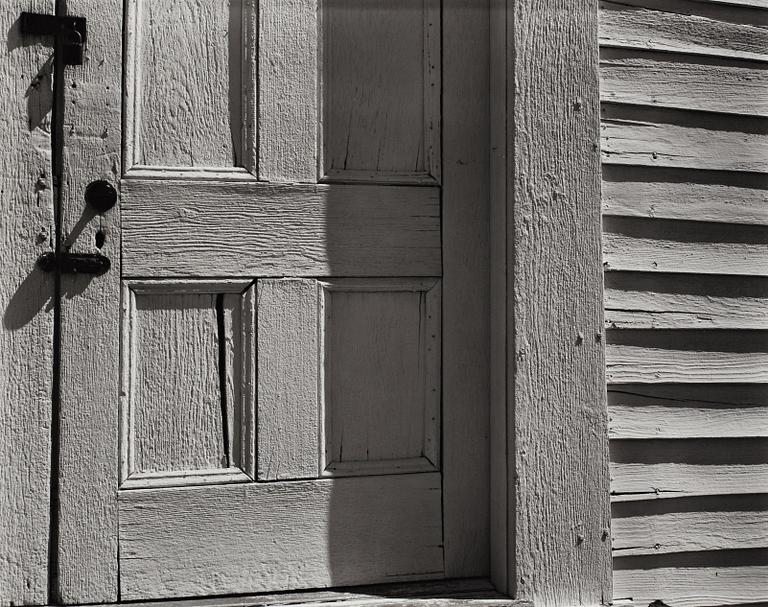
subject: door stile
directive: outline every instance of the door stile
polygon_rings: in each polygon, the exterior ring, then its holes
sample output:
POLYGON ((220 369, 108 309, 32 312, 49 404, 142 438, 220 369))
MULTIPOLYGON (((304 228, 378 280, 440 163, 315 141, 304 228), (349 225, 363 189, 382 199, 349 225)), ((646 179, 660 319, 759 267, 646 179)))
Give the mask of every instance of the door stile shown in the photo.
POLYGON ((117 516, 118 446, 120 270, 120 205, 100 216, 84 202, 85 187, 94 180, 104 179, 118 189, 121 169, 122 3, 118 0, 68 0, 68 14, 87 17, 88 39, 84 65, 66 68, 64 87, 64 165, 62 223, 63 250, 75 253, 99 253, 109 258, 112 269, 101 275, 62 274, 61 282, 61 304, 60 425, 57 599, 64 603, 114 602, 118 600, 117 516))
POLYGON ((489 424, 489 257, 488 244, 489 217, 488 166, 489 116, 488 93, 488 1, 468 3, 458 0, 447 0, 443 3, 442 110, 442 225, 443 291, 452 295, 443 299, 443 485, 445 577, 483 576, 488 574, 489 424))

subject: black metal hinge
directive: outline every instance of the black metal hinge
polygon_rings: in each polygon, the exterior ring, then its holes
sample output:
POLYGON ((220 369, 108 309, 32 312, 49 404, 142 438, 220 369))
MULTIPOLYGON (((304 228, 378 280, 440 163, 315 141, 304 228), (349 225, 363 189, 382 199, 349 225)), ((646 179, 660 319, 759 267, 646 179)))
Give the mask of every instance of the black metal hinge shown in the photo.
POLYGON ((84 45, 87 39, 87 28, 86 17, 59 16, 26 12, 22 12, 20 19, 20 29, 22 34, 49 36, 54 36, 62 54, 62 60, 65 65, 82 65, 84 45))

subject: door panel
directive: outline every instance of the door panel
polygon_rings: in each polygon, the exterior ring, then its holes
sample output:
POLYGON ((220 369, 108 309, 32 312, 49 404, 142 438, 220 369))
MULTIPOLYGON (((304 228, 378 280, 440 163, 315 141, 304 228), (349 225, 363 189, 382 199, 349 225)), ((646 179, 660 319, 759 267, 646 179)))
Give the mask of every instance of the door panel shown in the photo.
POLYGON ((249 281, 149 281, 127 280, 123 288, 123 346, 122 350, 123 388, 121 436, 121 489, 141 488, 246 481, 253 477, 254 455, 254 427, 253 368, 255 292, 249 281))
POLYGON ((323 133, 324 166, 322 174, 325 180, 364 181, 415 183, 439 183, 440 177, 440 0, 382 0, 363 2, 352 0, 323 0, 322 5, 323 55, 322 69, 324 114, 323 133))

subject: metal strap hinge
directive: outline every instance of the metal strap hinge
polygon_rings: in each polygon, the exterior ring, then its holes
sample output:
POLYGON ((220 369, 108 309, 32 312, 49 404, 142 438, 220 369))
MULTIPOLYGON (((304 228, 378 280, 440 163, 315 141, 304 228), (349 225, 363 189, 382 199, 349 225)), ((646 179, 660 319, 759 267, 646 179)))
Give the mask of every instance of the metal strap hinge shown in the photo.
POLYGON ((87 39, 87 30, 86 17, 60 16, 27 12, 22 12, 20 18, 20 29, 22 34, 53 36, 57 39, 57 47, 61 49, 63 64, 68 65, 82 65, 84 44, 87 39))

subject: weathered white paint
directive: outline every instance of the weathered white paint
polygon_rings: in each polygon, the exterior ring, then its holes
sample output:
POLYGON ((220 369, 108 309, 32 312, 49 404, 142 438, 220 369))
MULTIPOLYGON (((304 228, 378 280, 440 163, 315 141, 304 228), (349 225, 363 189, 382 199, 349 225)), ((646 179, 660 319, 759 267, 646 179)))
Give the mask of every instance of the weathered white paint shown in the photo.
POLYGON ((240 15, 237 10, 238 3, 219 2, 213 3, 173 0, 160 3, 143 0, 137 0, 134 4, 136 24, 136 72, 140 77, 128 86, 136 87, 136 147, 133 160, 136 164, 151 166, 205 166, 220 167, 237 166, 242 153, 241 144, 237 139, 241 132, 241 115, 230 106, 240 96, 242 39, 239 32, 240 15))
POLYGON ((508 522, 505 577, 499 581, 516 596, 544 605, 599 604, 611 595, 608 486, 607 416, 603 349, 602 280, 600 264, 600 185, 597 2, 550 2, 545 10, 535 2, 522 1, 493 18, 506 19, 505 41, 506 61, 496 74, 504 83, 506 121, 495 128, 507 128, 503 148, 506 160, 496 201, 505 208, 506 229, 500 233, 506 252, 506 267, 497 276, 507 329, 505 354, 499 361, 507 380, 497 420, 506 425, 507 472, 498 474, 506 489, 508 522))
POLYGON ((613 288, 605 288, 605 328, 628 329, 768 329, 768 297, 729 297, 707 294, 704 288, 698 293, 670 293, 662 290, 665 285, 661 284, 658 291, 646 290, 628 290, 613 288))
POLYGON ((249 281, 129 281, 122 290, 126 306, 123 314, 124 332, 122 359, 124 373, 121 448, 123 455, 121 480, 149 482, 154 473, 174 473, 155 477, 158 482, 166 483, 173 478, 187 478, 190 474, 208 471, 230 469, 252 475, 253 396, 248 389, 253 371, 248 365, 253 345, 252 312, 249 308, 249 281))
POLYGON ((347 280, 322 283, 322 377, 324 428, 324 473, 335 475, 395 473, 404 466, 424 470, 439 469, 440 453, 441 285, 436 280, 347 280))
POLYGON ((758 407, 721 409, 682 407, 671 408, 659 406, 633 407, 623 407, 613 405, 609 410, 611 420, 609 437, 619 439, 667 439, 708 437, 713 438, 738 437, 768 437, 768 421, 762 408, 758 407))
POLYGON ((619 47, 691 54, 708 55, 760 61, 768 61, 768 34, 763 27, 729 22, 696 15, 668 11, 647 9, 639 2, 612 2, 603 0, 600 4, 600 45, 607 47, 619 47))
MULTIPOLYGON (((434 1, 421 6, 420 34, 426 47, 418 64, 422 89, 422 164, 419 177, 384 175, 380 185, 317 185, 317 134, 324 132, 318 110, 323 6, 312 2, 261 2, 258 30, 245 2, 242 32, 224 19, 226 8, 191 5, 177 9, 202 13, 214 32, 244 42, 241 81, 245 96, 240 106, 229 98, 227 121, 245 126, 240 158, 218 153, 231 143, 217 135, 206 140, 204 114, 174 125, 162 150, 180 151, 179 132, 191 133, 205 150, 216 152, 207 166, 159 159, 134 161, 146 115, 139 94, 144 78, 141 53, 149 29, 165 38, 179 35, 164 31, 186 21, 148 20, 146 8, 130 2, 127 11, 125 178, 122 182, 123 319, 131 319, 131 299, 166 303, 141 312, 147 335, 138 336, 123 322, 123 354, 136 360, 122 365, 126 387, 144 355, 149 375, 139 402, 156 422, 131 431, 130 406, 123 406, 122 430, 135 441, 150 425, 165 438, 153 440, 150 460, 121 484, 120 551, 121 598, 239 592, 432 577, 482 575, 487 572, 487 419, 487 284, 487 100, 487 73, 477 69, 477 60, 487 61, 487 50, 469 39, 450 56, 452 124, 459 125, 449 139, 454 179, 440 191, 439 121, 441 21, 434 1), (224 297, 223 311, 211 312, 220 293, 231 293, 220 279, 263 282, 284 277, 304 285, 316 280, 331 286, 330 309, 349 308, 321 333, 340 374, 331 381, 343 385, 353 374, 338 367, 359 362, 349 354, 358 349, 369 384, 386 384, 392 402, 371 404, 391 440, 364 454, 371 477, 255 484, 245 465, 223 467, 219 445, 225 427, 251 447, 244 460, 257 449, 245 414, 228 408, 221 423, 211 413, 223 390, 213 380, 226 381, 227 405, 239 381, 250 395, 261 387, 253 370, 267 359, 247 359, 255 338, 278 349, 279 336, 264 333, 282 326, 277 314, 303 307, 286 291, 275 317, 258 315, 254 289, 224 297), (439 444, 441 380, 454 392, 444 402, 450 443, 439 444), (441 344, 441 305, 450 311, 451 346, 441 344), (359 277, 372 286, 348 294, 338 277, 359 277), (444 291, 441 237, 445 240, 452 292, 444 291), (256 121, 259 129, 258 167, 248 160, 256 121), (276 511, 289 517, 294 532, 269 522, 276 511), (205 407, 184 406, 181 396, 200 383, 193 399, 205 407), (130 552, 145 541, 152 559, 134 559, 130 552), (226 372, 210 359, 224 341, 226 372), (259 108, 248 88, 258 64, 259 108), (418 474, 424 461, 432 471, 442 466, 440 451, 451 464, 439 473, 418 474), (183 499, 195 496, 195 517, 181 513, 183 499), (206 301, 190 315, 175 313, 196 298, 206 301), (419 326, 416 355, 405 349, 414 339, 410 326, 419 326), (176 579, 157 585, 152 578, 165 570, 176 579), (392 370, 403 363, 414 376, 405 380, 392 370), (243 370, 239 378, 233 361, 241 347, 243 370), (238 499, 237 513, 213 521, 238 499), (296 491, 310 486, 318 489, 302 493, 307 504, 297 504, 296 491), (439 369, 443 351, 449 351, 450 367, 439 369), (251 37, 259 39, 259 62, 255 62, 251 37), (144 499, 154 500, 152 508, 132 507, 144 499), (203 423, 181 417, 195 410, 203 423), (243 560, 230 553, 247 544, 243 560), (251 541, 241 535, 249 529, 260 536, 251 541), (342 544, 340 561, 333 554, 337 540, 342 544), (283 536, 294 542, 287 556, 283 536), (440 473, 451 491, 442 493, 440 473), (418 428, 419 442, 406 435, 418 428), (370 351, 383 339, 382 353, 370 351), (366 344, 365 330, 376 335, 366 344), (252 517, 264 522, 255 530, 252 517)), ((119 467, 114 457, 102 456, 105 465, 92 474, 100 491, 96 504, 107 512, 100 528, 101 544, 89 536, 96 555, 115 546, 113 509, 117 479, 112 475, 109 493, 102 482, 119 467)), ((195 68, 175 75, 202 99, 212 90, 231 92, 237 58, 216 59, 210 82, 203 82, 195 68)), ((112 438, 118 435, 117 398, 100 415, 89 409, 105 439, 96 446, 118 450, 112 438)), ((464 16, 471 13, 472 30, 486 36, 488 11, 481 7, 450 17, 452 32, 467 32, 464 16)), ((104 277, 100 293, 111 297, 106 321, 117 327, 119 272, 104 277)), ((346 385, 338 408, 354 432, 362 430, 346 385)), ((96 400, 120 396, 110 383, 119 370, 114 363, 96 400)), ((301 332, 311 332, 325 312, 318 306, 315 319, 295 314, 301 332)), ((118 568, 107 558, 108 571, 92 582, 99 589, 118 568)), ((109 91, 120 93, 119 70, 110 67, 109 91)), ((131 461, 128 448, 121 453, 125 478, 131 461)), ((96 99, 86 106, 115 117, 96 99)), ((401 110, 412 100, 400 98, 392 107, 401 110)), ((178 53, 163 59, 182 64, 178 53)), ((120 31, 117 17, 106 25, 120 31)), ((209 108, 221 113, 220 98, 209 108)))
POLYGON ((315 182, 318 174, 318 87, 319 77, 318 42, 319 24, 318 0, 259 0, 258 11, 258 174, 261 180, 275 182, 315 182))
POLYGON ((637 234, 614 232, 608 222, 603 237, 603 252, 606 271, 628 271, 670 273, 768 276, 768 244, 759 240, 755 242, 714 242, 705 240, 702 233, 701 241, 690 237, 690 232, 686 229, 681 231, 679 240, 674 238, 675 234, 666 234, 661 229, 654 235, 647 230, 637 234))
POLYGON ((635 605, 647 605, 658 599, 676 607, 699 607, 703 605, 737 605, 743 603, 753 604, 762 602, 768 594, 768 566, 740 566, 726 565, 719 567, 678 567, 643 569, 617 569, 614 573, 615 597, 632 597, 635 605))
POLYGON ((614 557, 650 555, 700 551, 758 549, 764 548, 768 540, 768 523, 763 510, 735 511, 717 511, 698 510, 691 512, 669 512, 659 513, 649 512, 644 515, 626 516, 614 516, 611 527, 614 557))
POLYGON ((324 174, 327 180, 379 181, 380 177, 407 182, 411 180, 440 181, 440 4, 436 1, 390 0, 360 4, 346 0, 323 0, 322 5, 323 52, 324 174))
POLYGON ((353 276, 426 276, 441 274, 440 207, 438 188, 339 185, 283 186, 244 182, 235 183, 211 180, 199 182, 130 179, 123 183, 124 273, 130 276, 316 276, 320 275, 353 276))
POLYGON ((768 115, 768 99, 765 94, 768 83, 768 76, 764 69, 757 69, 752 63, 740 64, 737 60, 725 65, 690 62, 682 58, 676 62, 669 53, 652 53, 641 51, 610 51, 605 49, 600 61, 601 99, 606 102, 663 107, 722 113, 764 116, 768 115))
POLYGON ((725 185, 690 182, 639 181, 631 178, 615 180, 607 179, 602 182, 603 215, 656 218, 739 224, 765 224, 768 219, 768 193, 763 189, 738 185, 725 185))
POLYGON ((607 380, 611 383, 757 383, 768 382, 768 352, 731 352, 692 350, 622 344, 607 344, 606 349, 607 380))
POLYGON ((711 122, 705 127, 664 123, 645 118, 640 114, 634 119, 604 118, 602 122, 602 163, 643 166, 674 167, 715 170, 762 172, 768 171, 768 138, 765 133, 722 129, 717 120, 711 122))
POLYGON ((53 12, 53 0, 11 0, 0 5, 0 30, 8 36, 0 51, 0 79, 4 83, 0 103, 0 244, 4 253, 0 275, 0 459, 0 590, 0 605, 44 603, 48 601, 48 559, 49 539, 52 360, 53 356, 53 277, 36 268, 35 263, 38 256, 53 249, 54 229, 50 130, 52 90, 52 67, 47 61, 51 54, 49 39, 22 37, 17 20, 21 10, 53 12))
POLYGON ((74 252, 102 253, 111 260, 111 271, 98 277, 67 275, 62 277, 61 352, 60 510, 59 515, 58 596, 66 604, 117 600, 117 514, 116 491, 119 467, 115 457, 118 451, 119 370, 120 256, 120 205, 97 217, 84 203, 84 188, 95 179, 106 179, 117 188, 120 170, 122 45, 116 43, 122 36, 122 3, 117 0, 72 0, 67 3, 69 13, 88 17, 88 42, 85 65, 68 69, 64 103, 65 175, 62 230, 68 248, 74 252), (97 245, 97 235, 100 230, 105 238, 100 250, 97 245))
POLYGON ((319 286, 315 279, 263 279, 258 281, 257 377, 258 429, 258 479, 263 480, 314 478, 320 477, 321 375, 321 353, 319 343, 319 286))
POLYGON ((758 488, 765 487, 768 482, 768 464, 733 464, 705 465, 678 463, 621 463, 611 462, 611 481, 612 501, 630 501, 712 495, 752 494, 758 488))
POLYGON ((277 483, 244 484, 121 492, 120 497, 120 563, 122 599, 133 600, 170 596, 204 596, 214 594, 266 591, 289 588, 341 586, 385 580, 392 581, 443 577, 440 474, 429 473, 277 483))

